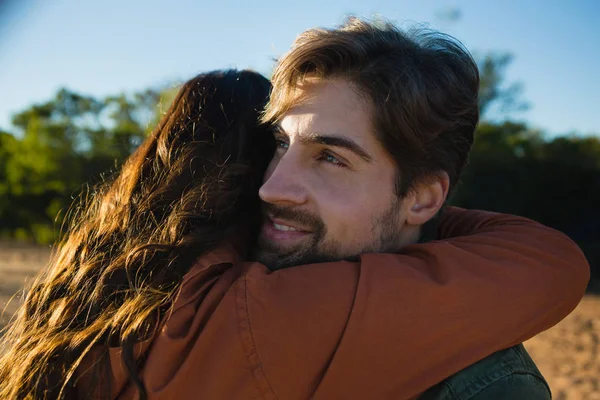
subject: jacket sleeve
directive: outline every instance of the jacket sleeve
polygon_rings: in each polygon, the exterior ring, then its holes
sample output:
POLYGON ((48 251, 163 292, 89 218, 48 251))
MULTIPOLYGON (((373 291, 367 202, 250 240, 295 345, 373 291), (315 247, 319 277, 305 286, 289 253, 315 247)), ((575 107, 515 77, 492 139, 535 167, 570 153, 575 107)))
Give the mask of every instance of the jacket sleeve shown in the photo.
POLYGON ((414 397, 436 383, 496 351, 513 346, 553 326, 573 310, 583 296, 589 277, 589 265, 579 248, 564 234, 527 219, 509 215, 449 208, 441 219, 438 232, 442 240, 409 246, 400 254, 364 254, 357 263, 347 261, 300 266, 270 273, 264 268, 250 268, 240 299, 240 313, 252 339, 247 351, 260 365, 259 377, 277 398, 392 398, 405 399, 414 397))

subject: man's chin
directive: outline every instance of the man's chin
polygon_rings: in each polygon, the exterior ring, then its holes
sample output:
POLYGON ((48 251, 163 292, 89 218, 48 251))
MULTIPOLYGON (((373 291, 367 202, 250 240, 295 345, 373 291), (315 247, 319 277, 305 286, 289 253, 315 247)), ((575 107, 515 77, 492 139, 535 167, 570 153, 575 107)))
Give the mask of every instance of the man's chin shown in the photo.
POLYGON ((306 257, 309 253, 306 249, 301 246, 282 246, 272 242, 260 240, 258 248, 258 252, 256 254, 256 260, 272 270, 287 268, 308 263, 308 259, 313 257, 306 257))
POLYGON ((293 267, 301 265, 313 264, 326 262, 339 261, 345 259, 345 258, 338 255, 317 253, 313 252, 305 252, 301 251, 289 253, 285 253, 261 251, 257 255, 256 260, 267 267, 271 270, 276 270, 293 267))
POLYGON ((274 253, 267 253, 261 252, 256 256, 256 261, 264 265, 271 270, 276 270, 301 265, 302 261, 290 255, 281 255, 274 253))
POLYGON ((288 243, 281 241, 273 241, 262 235, 260 235, 255 259, 272 270, 287 268, 302 265, 340 260, 343 258, 334 250, 340 246, 335 242, 330 246, 325 247, 316 245, 315 242, 320 242, 313 237, 309 236, 304 240, 293 243, 288 243))

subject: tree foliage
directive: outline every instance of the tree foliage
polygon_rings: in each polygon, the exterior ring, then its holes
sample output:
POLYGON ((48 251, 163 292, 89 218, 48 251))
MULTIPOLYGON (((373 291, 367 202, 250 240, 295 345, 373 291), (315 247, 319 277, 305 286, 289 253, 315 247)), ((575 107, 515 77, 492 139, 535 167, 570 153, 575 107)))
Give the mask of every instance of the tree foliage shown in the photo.
POLYGON ((529 104, 522 99, 523 85, 519 82, 506 83, 505 79, 506 75, 506 70, 513 59, 512 53, 505 53, 490 52, 478 57, 478 65, 480 72, 480 80, 479 103, 480 111, 483 116, 487 116, 492 108, 499 114, 504 114, 522 111, 529 109, 529 104))
POLYGON ((100 99, 82 95, 62 88, 51 101, 32 106, 13 116, 14 134, 0 132, 0 221, 0 231, 5 235, 32 239, 43 242, 50 242, 55 238, 57 226, 62 218, 60 212, 68 208, 73 198, 77 196, 84 183, 98 181, 103 173, 108 173, 120 164, 145 138, 150 122, 156 120, 156 108, 161 94, 151 89, 129 96, 123 94, 100 99))

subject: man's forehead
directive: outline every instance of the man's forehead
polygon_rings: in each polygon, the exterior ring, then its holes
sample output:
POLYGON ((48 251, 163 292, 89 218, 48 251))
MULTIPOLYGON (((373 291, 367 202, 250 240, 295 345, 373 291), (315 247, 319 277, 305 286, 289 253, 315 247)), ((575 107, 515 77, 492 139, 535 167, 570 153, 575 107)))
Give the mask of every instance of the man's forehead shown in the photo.
POLYGON ((351 108, 361 108, 368 109, 370 104, 356 85, 347 79, 337 78, 327 79, 307 78, 294 86, 290 92, 291 102, 291 108, 314 105, 316 104, 327 103, 332 100, 338 102, 342 102, 344 106, 351 108))
POLYGON ((341 119, 337 116, 322 110, 308 109, 308 107, 297 107, 284 115, 280 122, 276 124, 276 130, 280 133, 299 139, 309 139, 316 136, 329 136, 348 137, 362 142, 367 140, 367 137, 361 138, 371 133, 366 130, 363 132, 360 126, 349 124, 346 120, 341 119))
POLYGON ((325 81, 306 86, 296 95, 293 103, 283 115, 279 122, 282 129, 289 134, 296 134, 314 130, 355 136, 359 133, 372 131, 371 116, 369 110, 361 99, 345 82, 331 81, 325 81))

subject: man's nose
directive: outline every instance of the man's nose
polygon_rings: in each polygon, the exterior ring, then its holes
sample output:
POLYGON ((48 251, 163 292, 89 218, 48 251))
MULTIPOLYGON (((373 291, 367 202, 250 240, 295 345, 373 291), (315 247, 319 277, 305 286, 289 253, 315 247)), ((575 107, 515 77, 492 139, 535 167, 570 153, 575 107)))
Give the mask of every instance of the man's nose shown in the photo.
POLYGON ((302 170, 298 162, 291 157, 285 156, 274 167, 272 171, 267 171, 266 179, 259 191, 259 195, 262 200, 268 203, 278 204, 299 205, 306 203, 307 199, 307 192, 303 180, 302 170))

